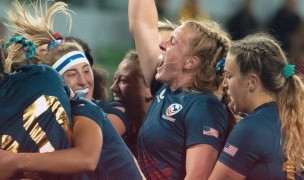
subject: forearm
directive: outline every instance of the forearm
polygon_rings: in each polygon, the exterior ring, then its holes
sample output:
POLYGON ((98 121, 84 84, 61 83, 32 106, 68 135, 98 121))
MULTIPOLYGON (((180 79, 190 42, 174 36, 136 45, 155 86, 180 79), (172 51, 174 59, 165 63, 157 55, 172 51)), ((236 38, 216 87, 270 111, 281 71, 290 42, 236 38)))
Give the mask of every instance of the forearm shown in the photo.
POLYGON ((128 9, 129 22, 129 26, 130 30, 133 35, 136 34, 132 32, 140 31, 142 25, 143 26, 151 27, 153 28, 158 27, 158 16, 156 7, 155 2, 154 0, 129 0, 128 9))
POLYGON ((85 117, 81 116, 75 116, 75 122, 73 130, 73 136, 72 138, 74 147, 69 149, 59 150, 53 152, 45 153, 10 153, 7 159, 15 169, 17 172, 24 171, 29 171, 42 172, 66 174, 69 173, 76 173, 88 171, 94 171, 99 161, 100 154, 102 146, 102 133, 100 127, 93 121, 85 117))
POLYGON ((154 0, 129 0, 129 7, 128 11, 129 15, 129 25, 130 31, 134 38, 135 42, 136 50, 139 56, 139 59, 143 74, 147 84, 150 85, 155 73, 156 68, 159 63, 158 58, 160 54, 159 42, 158 29, 158 17, 156 7, 154 0))
POLYGON ((91 166, 90 160, 85 159, 88 158, 81 153, 79 153, 77 149, 69 149, 67 150, 57 151, 50 153, 22 153, 14 154, 14 158, 11 158, 11 162, 12 166, 16 169, 16 172, 32 171, 39 172, 44 172, 60 174, 76 173, 95 170, 93 169, 96 168, 91 166))

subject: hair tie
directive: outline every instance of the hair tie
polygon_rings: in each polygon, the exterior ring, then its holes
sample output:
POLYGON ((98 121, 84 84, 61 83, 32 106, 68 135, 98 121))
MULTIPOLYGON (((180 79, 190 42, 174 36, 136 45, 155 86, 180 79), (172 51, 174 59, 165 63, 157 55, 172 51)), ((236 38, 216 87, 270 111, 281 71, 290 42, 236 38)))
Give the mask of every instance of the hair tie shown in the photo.
POLYGON ((61 39, 63 41, 66 39, 58 32, 57 32, 53 34, 54 39, 57 40, 61 39))
POLYGON ((22 44, 25 49, 25 59, 27 60, 33 58, 35 54, 35 45, 31 42, 26 39, 26 38, 19 36, 15 36, 17 37, 14 37, 10 39, 6 42, 4 46, 4 50, 5 50, 13 43, 17 43, 22 44))
POLYGON ((55 40, 48 45, 47 48, 48 49, 52 49, 58 45, 59 44, 63 42, 60 38, 59 40, 55 40))
POLYGON ((216 67, 215 71, 216 69, 216 74, 217 72, 218 74, 225 65, 225 59, 221 59, 217 64, 216 67))
POLYGON ((288 79, 290 76, 295 75, 295 65, 287 64, 289 65, 285 65, 283 68, 283 75, 285 79, 288 79))
POLYGON ((62 43, 65 39, 60 33, 57 32, 52 35, 55 40, 52 40, 51 38, 49 45, 48 43, 47 49, 52 49, 57 46, 57 45, 62 43))

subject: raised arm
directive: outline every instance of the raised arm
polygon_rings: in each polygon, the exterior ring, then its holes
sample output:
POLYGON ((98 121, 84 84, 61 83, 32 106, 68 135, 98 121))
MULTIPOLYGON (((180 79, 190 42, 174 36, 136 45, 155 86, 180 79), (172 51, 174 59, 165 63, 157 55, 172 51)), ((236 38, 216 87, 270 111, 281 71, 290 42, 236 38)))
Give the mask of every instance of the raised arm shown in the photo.
POLYGON ((98 163, 102 145, 102 133, 100 128, 97 123, 86 117, 82 116, 75 116, 74 118, 75 122, 73 130, 73 138, 72 138, 74 146, 73 148, 46 153, 13 153, 4 151, 0 151, 0 179, 6 179, 14 174, 14 173, 27 171, 44 172, 60 174, 66 174, 83 172, 88 171, 94 171, 98 163))
POLYGON ((152 80, 154 77, 157 66, 159 62, 158 56, 159 58, 160 52, 158 34, 158 16, 156 8, 155 1, 153 0, 129 0, 128 14, 129 16, 129 25, 130 31, 135 41, 136 50, 138 53, 140 64, 147 84, 150 85, 152 80))

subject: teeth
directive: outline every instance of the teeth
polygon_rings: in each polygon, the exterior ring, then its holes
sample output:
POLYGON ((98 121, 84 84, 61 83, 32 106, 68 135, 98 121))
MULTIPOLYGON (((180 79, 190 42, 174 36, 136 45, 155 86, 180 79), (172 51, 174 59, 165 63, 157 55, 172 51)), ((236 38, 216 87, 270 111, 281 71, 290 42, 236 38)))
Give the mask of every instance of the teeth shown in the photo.
POLYGON ((114 100, 119 101, 121 99, 118 97, 114 96, 114 100))
POLYGON ((90 91, 89 90, 87 87, 86 89, 78 90, 77 90, 74 92, 75 94, 79 92, 84 92, 82 93, 86 94, 90 91))
POLYGON ((164 55, 162 54, 160 54, 158 58, 160 61, 164 61, 164 55))

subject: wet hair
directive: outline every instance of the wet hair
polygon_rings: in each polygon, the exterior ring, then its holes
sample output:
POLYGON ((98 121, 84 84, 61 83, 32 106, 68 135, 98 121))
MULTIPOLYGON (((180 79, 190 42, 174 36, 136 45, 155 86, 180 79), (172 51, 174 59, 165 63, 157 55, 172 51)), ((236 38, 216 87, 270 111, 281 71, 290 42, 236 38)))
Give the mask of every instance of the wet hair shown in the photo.
POLYGON ((211 21, 205 20, 197 21, 199 20, 186 20, 182 21, 182 25, 192 30, 193 35, 189 42, 188 54, 196 56, 200 59, 201 63, 195 73, 193 82, 186 87, 187 90, 195 92, 211 93, 219 88, 218 77, 216 71, 216 64, 223 59, 225 59, 229 50, 230 46, 230 39, 228 34, 224 31, 221 28, 217 23, 211 21))
POLYGON ((280 118, 281 130, 281 137, 285 137, 280 142, 284 142, 283 149, 283 154, 292 165, 294 165, 296 173, 302 171, 304 166, 304 143, 302 137, 304 137, 304 85, 300 78, 296 74, 286 78, 283 74, 283 67, 289 64, 284 52, 276 40, 272 37, 266 34, 254 34, 233 43, 230 52, 231 55, 235 57, 235 62, 239 67, 241 75, 245 75, 249 73, 254 73, 258 75, 261 80, 263 87, 268 91, 276 96, 276 102, 278 109, 280 118))

